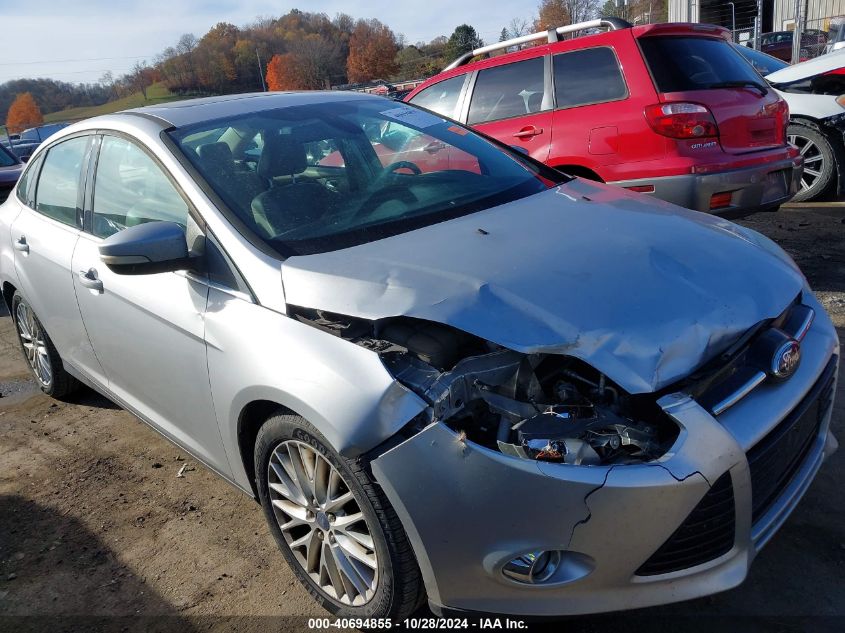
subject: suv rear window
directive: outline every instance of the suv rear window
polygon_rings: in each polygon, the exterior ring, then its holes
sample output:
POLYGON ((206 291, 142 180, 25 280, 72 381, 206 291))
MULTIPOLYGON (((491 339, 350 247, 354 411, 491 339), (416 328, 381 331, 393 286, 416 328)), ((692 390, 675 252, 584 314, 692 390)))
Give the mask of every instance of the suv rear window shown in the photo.
POLYGON ((544 57, 537 57, 526 60, 489 68, 479 71, 471 101, 468 116, 468 125, 476 124, 535 113, 541 111, 544 92, 544 57))
POLYGON ((640 38, 640 44, 658 90, 663 93, 718 88, 734 82, 751 82, 763 84, 763 80, 750 64, 724 40, 701 37, 674 37, 662 36, 640 38))
POLYGON ((553 59, 556 102, 557 108, 564 108, 606 102, 627 97, 627 88, 614 52, 610 48, 598 47, 554 55, 553 59))

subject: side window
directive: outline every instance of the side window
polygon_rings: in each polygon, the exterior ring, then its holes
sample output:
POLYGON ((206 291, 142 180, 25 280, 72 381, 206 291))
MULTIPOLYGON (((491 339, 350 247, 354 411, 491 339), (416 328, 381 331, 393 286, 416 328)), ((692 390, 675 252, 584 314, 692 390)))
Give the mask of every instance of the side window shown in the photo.
POLYGON ((167 176, 149 155, 133 142, 115 136, 104 136, 99 155, 94 189, 93 212, 93 233, 100 237, 107 237, 125 228, 152 221, 172 221, 186 227, 188 206, 167 176))
POLYGON ((82 166, 87 155, 86 151, 90 138, 86 136, 76 138, 57 144, 48 150, 39 176, 35 199, 35 209, 46 216, 70 226, 77 226, 77 210, 82 166))
POLYGON ((413 97, 409 102, 447 117, 454 118, 456 114, 455 110, 457 105, 461 90, 465 79, 465 75, 459 75, 442 81, 422 90, 413 97))
POLYGON ((605 47, 599 47, 554 55, 553 59, 556 102, 557 109, 624 99, 627 95, 627 88, 617 59, 612 49, 605 47))
POLYGON ((30 161, 27 166, 17 185, 17 196, 22 203, 31 208, 35 207, 35 192, 39 169, 42 162, 44 154, 42 153, 35 159, 30 161))
POLYGON ((527 60, 486 69, 479 71, 473 92, 467 122, 471 125, 539 112, 542 104, 544 91, 544 57, 538 57, 527 60))

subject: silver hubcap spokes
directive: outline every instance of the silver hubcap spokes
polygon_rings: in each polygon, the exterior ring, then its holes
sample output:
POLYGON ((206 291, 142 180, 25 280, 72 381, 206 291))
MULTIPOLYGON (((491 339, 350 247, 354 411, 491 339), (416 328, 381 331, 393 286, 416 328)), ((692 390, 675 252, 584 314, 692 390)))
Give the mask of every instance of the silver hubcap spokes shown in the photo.
POLYGON ((288 545, 302 568, 328 596, 342 603, 354 606, 365 604, 373 597, 378 583, 378 564, 372 535, 358 503, 341 475, 321 454, 308 444, 293 440, 288 440, 278 445, 272 453, 268 469, 269 494, 274 514, 288 545))
POLYGON ((16 312, 17 327, 26 358, 40 383, 46 387, 50 385, 52 378, 52 370, 49 356, 44 339, 44 335, 32 311, 26 303, 20 302, 17 307, 16 312))
POLYGON ((824 169, 824 156, 820 148, 811 139, 801 136, 793 135, 789 135, 788 139, 790 143, 796 146, 804 158, 804 170, 801 182, 801 187, 802 191, 806 191, 813 187, 815 183, 821 175, 824 169))

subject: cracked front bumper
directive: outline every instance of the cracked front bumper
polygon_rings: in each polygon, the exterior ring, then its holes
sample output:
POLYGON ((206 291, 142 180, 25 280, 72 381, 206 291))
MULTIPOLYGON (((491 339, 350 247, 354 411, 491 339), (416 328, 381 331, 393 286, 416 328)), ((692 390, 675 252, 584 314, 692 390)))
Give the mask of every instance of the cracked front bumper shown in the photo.
POLYGON ((398 514, 412 542, 432 607, 491 613, 544 616, 589 613, 635 608, 689 599, 729 589, 742 582, 756 553, 783 523, 809 485, 824 458, 836 444, 828 430, 831 412, 827 413, 804 460, 768 511, 752 525, 752 492, 747 450, 790 413, 821 375, 839 345, 827 315, 818 319, 802 344, 805 353, 798 371, 788 382, 763 388, 716 419, 686 395, 673 394, 660 399, 660 405, 682 428, 674 447, 659 461, 641 465, 581 466, 532 461, 509 457, 467 441, 441 423, 435 423, 372 461, 373 471, 398 514), (679 528, 720 477, 729 471, 735 506, 735 538, 731 549, 718 557, 695 566, 656 575, 637 575, 637 571, 679 528), (539 550, 559 550, 565 553, 560 568, 546 585, 525 585, 507 578, 501 568, 516 555, 539 550))

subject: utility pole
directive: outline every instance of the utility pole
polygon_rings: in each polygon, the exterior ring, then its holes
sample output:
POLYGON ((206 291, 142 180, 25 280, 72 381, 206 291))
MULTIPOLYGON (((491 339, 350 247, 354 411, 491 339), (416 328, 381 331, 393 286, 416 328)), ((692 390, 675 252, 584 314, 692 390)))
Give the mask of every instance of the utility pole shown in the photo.
POLYGON ((260 57, 258 50, 256 48, 256 56, 258 63, 259 74, 262 88, 262 91, 265 92, 267 91, 265 80, 260 57))
POLYGON ((731 8, 732 18, 732 37, 735 42, 736 36, 736 30, 735 7, 735 2, 728 2, 731 8))
POLYGON ((800 61, 800 53, 802 46, 802 39, 803 29, 802 16, 803 4, 801 0, 795 0, 794 7, 794 24, 791 63, 795 64, 800 61))
POLYGON ((755 50, 760 50, 761 48, 762 27, 763 13, 763 0, 757 0, 757 16, 755 22, 755 29, 754 46, 753 46, 755 50))

